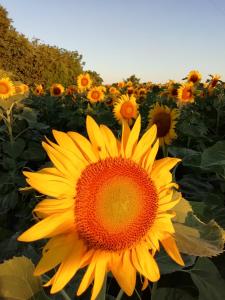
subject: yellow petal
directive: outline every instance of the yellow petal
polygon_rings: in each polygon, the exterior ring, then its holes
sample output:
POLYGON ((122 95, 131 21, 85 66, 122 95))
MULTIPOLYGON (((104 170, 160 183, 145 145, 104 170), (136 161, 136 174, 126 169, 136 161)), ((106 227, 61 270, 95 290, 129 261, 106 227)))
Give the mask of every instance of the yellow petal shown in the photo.
POLYGON ((118 150, 117 141, 113 133, 108 127, 104 125, 100 125, 100 129, 104 138, 105 143, 106 147, 106 148, 108 152, 111 157, 118 157, 118 150))
POLYGON ((86 122, 87 132, 90 140, 95 150, 99 155, 100 159, 104 159, 108 157, 104 141, 102 134, 99 127, 95 121, 94 120, 94 119, 89 116, 87 116, 86 122))
POLYGON ((139 162, 141 159, 147 152, 152 146, 152 145, 156 138, 157 131, 157 127, 158 126, 154 125, 148 130, 147 130, 138 143, 134 151, 132 158, 135 162, 139 162))
POLYGON ((159 144, 159 139, 157 139, 155 143, 149 153, 147 159, 146 157, 146 162, 145 169, 149 172, 151 172, 152 168, 153 165, 156 158, 157 152, 158 154, 159 144))
POLYGON ((164 248, 170 257, 177 263, 182 266, 184 266, 184 263, 182 258, 180 254, 175 241, 173 237, 171 236, 169 236, 165 239, 161 240, 161 242, 164 248))
POLYGON ((70 156, 71 157, 66 156, 63 152, 58 149, 57 150, 51 146, 44 142, 41 143, 48 154, 49 157, 57 169, 64 174, 68 175, 72 180, 76 180, 79 177, 81 172, 85 166, 85 165, 78 160, 77 161, 74 155, 74 157, 70 156))
POLYGON ((123 121, 122 126, 122 132, 121 145, 120 150, 122 158, 123 157, 125 157, 125 151, 127 143, 130 133, 130 129, 126 121, 123 121))
POLYGON ((55 139, 61 148, 62 148, 67 151, 69 151, 72 153, 81 160, 85 162, 86 160, 81 152, 77 146, 73 141, 69 135, 63 132, 57 131, 58 130, 53 130, 53 135, 55 139))
POLYGON ((63 196, 66 195, 73 197, 74 197, 75 193, 75 187, 76 182, 73 183, 72 181, 63 177, 47 174, 36 172, 23 172, 24 175, 28 178, 27 181, 33 188, 37 190, 41 193, 49 196, 58 198, 63 196))
POLYGON ((155 260, 150 253, 146 246, 142 245, 137 245, 136 247, 136 251, 139 264, 142 270, 142 274, 149 280, 152 282, 158 281, 160 277, 159 269, 157 264, 155 260))
POLYGON ((64 213, 56 214, 55 214, 48 217, 40 221, 36 224, 30 228, 18 237, 19 242, 20 241, 24 241, 25 242, 38 240, 44 238, 51 237, 62 233, 72 229, 74 226, 74 211, 70 210, 64 213))
POLYGON ((66 199, 47 199, 43 200, 37 204, 33 211, 39 216, 42 218, 43 218, 56 213, 62 213, 69 209, 73 209, 74 203, 73 199, 72 198, 66 199))
POLYGON ((91 299, 92 300, 96 299, 101 289, 106 275, 108 262, 109 260, 109 256, 105 253, 101 252, 96 254, 96 260, 95 273, 94 278, 95 276, 91 299))
POLYGON ((163 158, 154 162, 152 171, 153 175, 154 173, 158 173, 162 171, 165 172, 165 171, 167 172, 171 170, 177 163, 181 161, 181 159, 175 158, 165 157, 167 158, 163 158))
POLYGON ((91 144, 85 137, 80 134, 76 132, 68 132, 68 134, 73 140, 82 153, 85 158, 90 162, 97 162, 98 160, 98 159, 93 150, 93 148, 91 144))
POLYGON ((62 289, 63 289, 66 284, 67 284, 80 268, 80 261, 84 253, 85 249, 85 247, 82 240, 80 240, 77 238, 74 243, 73 246, 72 250, 70 252, 61 264, 57 272, 51 289, 51 293, 56 293, 62 289))
POLYGON ((88 266, 88 267, 83 277, 77 292, 77 296, 80 296, 89 286, 93 280, 94 278, 94 274, 96 262, 93 258, 92 260, 88 266))
POLYGON ((113 275, 122 289, 125 291, 128 296, 132 295, 135 288, 136 282, 136 271, 133 265, 132 264, 131 258, 131 254, 130 250, 127 250, 126 252, 122 254, 114 253, 111 254, 111 258, 110 269, 113 275))
POLYGON ((132 155, 134 148, 136 145, 138 141, 140 131, 141 127, 141 119, 140 115, 139 115, 135 122, 133 127, 130 133, 127 143, 125 151, 125 156, 126 158, 130 158, 132 155))
POLYGON ((54 237, 47 243, 45 247, 46 251, 43 251, 43 256, 37 265, 35 269, 34 274, 35 276, 39 276, 52 269, 53 268, 55 268, 58 264, 62 262, 71 249, 73 245, 74 238, 74 234, 68 234, 66 235, 65 234, 58 236, 54 237))

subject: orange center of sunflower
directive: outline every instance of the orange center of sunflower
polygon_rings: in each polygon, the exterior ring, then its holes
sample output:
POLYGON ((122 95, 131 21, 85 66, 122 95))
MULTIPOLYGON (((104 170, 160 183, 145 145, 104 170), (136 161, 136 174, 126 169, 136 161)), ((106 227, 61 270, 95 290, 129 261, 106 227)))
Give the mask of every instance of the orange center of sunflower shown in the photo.
POLYGON ((89 81, 88 80, 86 77, 83 77, 81 80, 81 85, 83 86, 87 86, 89 81))
POLYGON ((182 99, 185 100, 189 100, 192 96, 192 92, 190 88, 187 87, 183 89, 182 95, 182 99))
POLYGON ((2 82, 0 84, 0 94, 8 94, 9 90, 9 87, 6 83, 2 82))
POLYGON ((100 96, 100 95, 99 91, 93 91, 91 94, 91 98, 95 100, 99 100, 100 96))
POLYGON ((192 76, 191 74, 190 80, 191 82, 196 83, 199 79, 198 75, 194 74, 192 76))
POLYGON ((155 186, 145 170, 131 160, 119 158, 109 158, 90 165, 83 171, 77 185, 77 194, 76 198, 75 211, 77 230, 80 237, 87 245, 90 248, 115 251, 125 249, 136 243, 145 236, 155 220, 158 204, 158 198, 155 186))
POLYGON ((120 112, 123 117, 123 118, 128 119, 133 118, 134 116, 135 110, 133 104, 131 102, 127 101, 128 102, 124 102, 121 107, 120 112))
POLYGON ((58 87, 54 87, 53 90, 53 94, 56 95, 60 95, 61 93, 61 89, 58 87))
POLYGON ((156 124, 157 128, 157 137, 165 137, 168 133, 170 129, 171 125, 171 117, 169 113, 165 112, 159 112, 161 113, 157 113, 154 117, 153 123, 156 124))

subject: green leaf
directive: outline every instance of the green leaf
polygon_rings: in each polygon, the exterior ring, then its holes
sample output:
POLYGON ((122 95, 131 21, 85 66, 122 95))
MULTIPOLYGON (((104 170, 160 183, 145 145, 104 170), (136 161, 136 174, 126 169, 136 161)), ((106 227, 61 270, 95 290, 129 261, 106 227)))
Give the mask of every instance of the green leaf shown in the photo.
POLYGON ((173 220, 173 224, 175 229, 175 235, 177 244, 180 252, 185 253, 191 255, 203 257, 208 257, 215 256, 223 252, 224 242, 224 232, 222 228, 213 220, 212 220, 206 224, 199 219, 194 214, 190 205, 187 200, 182 198, 180 202, 174 207, 174 211, 176 212, 176 216, 173 220))
POLYGON ((202 154, 201 166, 204 168, 209 168, 213 166, 225 166, 225 141, 219 141, 214 145, 204 150, 202 154))
POLYGON ((25 147, 25 141, 22 139, 18 139, 12 143, 8 142, 5 142, 3 145, 3 152, 7 154, 9 156, 15 159, 19 157, 23 151, 25 147))
POLYGON ((185 290, 184 289, 176 288, 163 287, 161 288, 156 289, 152 296, 151 300, 198 300, 195 298, 189 293, 185 290))
MULTIPOLYGON (((41 298, 38 295, 42 290, 40 278, 33 276, 34 269, 34 265, 30 260, 25 257, 14 257, 14 258, 4 262, 4 263, 0 264, 0 285, 1 287, 0 292, 0 296, 4 299, 26 300, 30 299, 37 300, 41 298)), ((42 299, 48 299, 43 293, 42 299)))
POLYGON ((209 259, 205 258, 199 258, 197 262, 194 267, 191 270, 185 271, 189 273, 193 281, 197 287, 199 291, 199 296, 198 300, 218 300, 225 299, 225 281, 221 276, 219 272, 215 266, 209 259))

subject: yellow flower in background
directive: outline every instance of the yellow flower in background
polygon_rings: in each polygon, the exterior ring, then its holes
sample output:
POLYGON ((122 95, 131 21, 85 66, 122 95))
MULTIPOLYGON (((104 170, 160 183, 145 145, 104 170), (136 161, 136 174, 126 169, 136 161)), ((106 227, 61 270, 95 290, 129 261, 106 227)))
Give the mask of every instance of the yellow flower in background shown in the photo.
POLYGON ((209 86, 207 86, 211 89, 214 88, 217 84, 221 77, 220 75, 216 74, 214 75, 213 75, 209 83, 209 86))
POLYGON ((139 98, 145 98, 145 97, 147 93, 147 89, 143 87, 142 87, 137 90, 137 94, 139 98))
POLYGON ((25 84, 22 84, 22 86, 24 93, 30 92, 29 91, 29 86, 25 84))
POLYGON ((103 86, 99 86, 99 87, 102 91, 103 92, 105 93, 107 91, 106 87, 102 85, 103 86))
POLYGON ((54 97, 61 96, 64 92, 64 88, 61 84, 55 83, 53 84, 52 84, 50 88, 50 92, 51 96, 56 96, 54 97))
POLYGON ((117 84, 119 88, 122 88, 126 86, 124 85, 126 85, 124 81, 120 82, 117 83, 119 84, 117 84))
POLYGON ((117 120, 120 124, 121 123, 124 121, 128 122, 128 124, 132 124, 134 118, 135 119, 136 119, 138 115, 138 104, 136 103, 136 99, 133 95, 129 97, 128 95, 122 95, 116 103, 115 103, 113 111, 114 112, 114 116, 117 120))
POLYGON ((191 103, 195 102, 194 101, 194 89, 193 84, 191 81, 190 83, 186 83, 182 85, 178 88, 178 97, 177 95, 178 101, 178 105, 183 105, 191 103))
POLYGON ((34 89, 34 93, 36 96, 40 96, 44 94, 44 89, 42 85, 40 84, 38 85, 36 85, 34 89))
POLYGON ((13 82, 7 77, 5 77, 0 79, 0 99, 6 99, 13 95, 15 90, 14 87, 13 82))
POLYGON ((14 89, 15 89, 14 93, 18 95, 18 94, 22 95, 20 94, 24 94, 24 88, 23 84, 14 84, 14 89))
POLYGON ((67 96, 71 96, 77 93, 77 87, 75 85, 71 85, 67 87, 65 93, 67 96))
POLYGON ((77 85, 79 89, 81 92, 85 91, 91 87, 92 83, 92 81, 90 75, 87 73, 82 73, 84 74, 80 74, 77 78, 77 85))
POLYGON ((90 89, 87 95, 87 97, 91 103, 93 103, 100 102, 104 100, 104 93, 102 87, 94 87, 90 89))
POLYGON ((116 87, 112 86, 109 88, 109 93, 113 95, 116 95, 120 93, 116 87))
POLYGON ((127 83, 126 81, 126 86, 128 87, 132 87, 133 86, 133 82, 132 81, 128 81, 127 83))
POLYGON ((173 140, 177 138, 176 131, 175 133, 175 128, 179 115, 179 111, 176 109, 172 109, 164 105, 160 105, 159 103, 156 103, 152 108, 149 113, 149 127, 151 127, 154 123, 157 127, 157 138, 159 138, 159 142, 161 146, 165 144, 167 145, 171 144, 173 140))
POLYGON ((180 200, 180 195, 176 198, 173 188, 177 186, 172 181, 171 169, 181 160, 174 158, 166 158, 155 160, 159 145, 156 135, 158 130, 153 126, 139 139, 141 120, 139 116, 131 131, 126 122, 123 123, 121 142, 118 142, 112 131, 104 125, 98 126, 94 120, 88 116, 86 122, 89 140, 75 131, 66 133, 53 130, 53 134, 57 144, 48 140, 48 143, 43 142, 43 146, 47 152, 54 166, 37 172, 24 172, 28 183, 40 193, 47 195, 46 199, 41 201, 35 208, 34 212, 41 220, 21 235, 19 241, 29 242, 45 238, 50 238, 43 250, 42 257, 35 269, 35 275, 39 276, 58 266, 56 273, 46 285, 52 285, 50 293, 57 293, 74 277, 79 269, 87 267, 76 295, 81 295, 94 280, 91 299, 95 300, 101 289, 107 272, 111 272, 120 286, 128 295, 132 295, 136 284, 136 272, 140 274, 143 280, 154 282, 159 280, 160 274, 154 255, 159 249, 161 243, 170 257, 180 265, 184 265, 173 236, 175 231, 171 220, 174 216, 172 209, 180 200))
POLYGON ((191 83, 195 84, 201 81, 202 76, 198 71, 194 70, 192 71, 190 71, 188 75, 188 82, 193 82, 191 83))
POLYGON ((132 95, 134 92, 134 88, 132 86, 127 88, 127 93, 128 95, 132 95))

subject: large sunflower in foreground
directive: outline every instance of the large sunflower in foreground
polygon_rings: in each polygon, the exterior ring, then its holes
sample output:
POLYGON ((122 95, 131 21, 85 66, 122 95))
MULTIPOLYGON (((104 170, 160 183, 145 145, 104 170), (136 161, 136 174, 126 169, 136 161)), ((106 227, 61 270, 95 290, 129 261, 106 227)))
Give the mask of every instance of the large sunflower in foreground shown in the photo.
POLYGON ((23 172, 27 177, 27 182, 38 191, 48 196, 37 205, 33 212, 42 220, 21 235, 18 240, 27 242, 45 238, 50 238, 43 250, 43 256, 35 269, 35 275, 40 275, 59 265, 56 273, 46 285, 52 285, 50 293, 55 293, 61 290, 81 268, 88 267, 78 288, 77 295, 82 294, 94 280, 91 300, 95 299, 100 291, 107 272, 111 271, 121 288, 129 295, 133 293, 136 282, 136 272, 140 273, 142 280, 156 282, 160 277, 159 269, 154 257, 155 253, 159 250, 160 242, 173 260, 182 265, 183 261, 180 255, 173 237, 174 229, 171 219, 175 216, 171 209, 179 202, 180 198, 174 198, 174 188, 176 184, 172 182, 172 175, 170 171, 180 160, 176 158, 166 158, 155 160, 159 145, 156 135, 156 126, 151 127, 138 142, 141 124, 140 116, 136 121, 131 131, 125 121, 123 124, 121 141, 117 141, 111 130, 104 125, 98 126, 92 118, 88 116, 86 121, 89 140, 75 131, 66 133, 53 130, 57 144, 49 141, 43 145, 55 167, 42 169, 38 172, 23 172))
POLYGON ((172 109, 167 106, 156 103, 152 108, 149 113, 149 126, 152 126, 154 123, 157 127, 157 138, 159 138, 159 142, 161 146, 165 144, 169 145, 177 136, 175 131, 175 127, 177 122, 177 118, 179 117, 179 111, 176 109, 172 109))
POLYGON ((6 99, 13 95, 15 90, 14 87, 13 82, 8 78, 0 78, 0 99, 6 99))
POLYGON ((92 81, 90 75, 87 73, 82 73, 84 74, 80 74, 77 78, 77 84, 78 88, 81 92, 85 91, 91 87, 92 83, 92 81))
POLYGON ((134 118, 135 119, 136 119, 138 115, 138 105, 136 102, 136 98, 132 95, 130 96, 126 95, 122 95, 117 102, 116 101, 114 107, 113 112, 115 117, 119 123, 122 123, 124 121, 128 122, 128 124, 132 124, 134 118))

